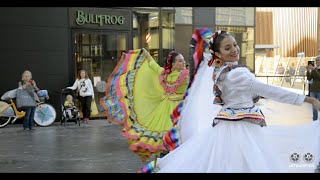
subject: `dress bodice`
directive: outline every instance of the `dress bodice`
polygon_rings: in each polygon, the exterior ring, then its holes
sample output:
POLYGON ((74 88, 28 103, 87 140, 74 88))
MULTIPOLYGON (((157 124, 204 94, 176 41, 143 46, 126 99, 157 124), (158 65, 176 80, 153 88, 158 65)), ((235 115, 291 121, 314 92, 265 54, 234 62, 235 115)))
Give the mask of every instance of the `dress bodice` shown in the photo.
POLYGON ((163 88, 165 92, 162 98, 163 100, 165 97, 169 97, 169 99, 174 100, 182 100, 185 92, 187 88, 189 80, 189 72, 188 70, 185 70, 181 71, 172 71, 171 73, 167 74, 164 73, 164 70, 160 75, 160 83, 163 88))

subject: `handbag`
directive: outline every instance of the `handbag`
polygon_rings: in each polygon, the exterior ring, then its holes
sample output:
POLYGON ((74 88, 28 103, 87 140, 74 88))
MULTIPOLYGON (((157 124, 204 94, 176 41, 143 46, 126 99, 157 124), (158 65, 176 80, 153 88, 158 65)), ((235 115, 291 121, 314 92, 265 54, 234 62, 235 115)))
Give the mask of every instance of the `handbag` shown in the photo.
POLYGON ((95 101, 94 99, 91 103, 91 115, 94 116, 98 114, 99 113, 98 110, 97 106, 95 102, 95 101))
POLYGON ((36 107, 36 103, 33 93, 23 89, 17 89, 16 101, 18 109, 19 108, 25 108, 32 107, 36 107))

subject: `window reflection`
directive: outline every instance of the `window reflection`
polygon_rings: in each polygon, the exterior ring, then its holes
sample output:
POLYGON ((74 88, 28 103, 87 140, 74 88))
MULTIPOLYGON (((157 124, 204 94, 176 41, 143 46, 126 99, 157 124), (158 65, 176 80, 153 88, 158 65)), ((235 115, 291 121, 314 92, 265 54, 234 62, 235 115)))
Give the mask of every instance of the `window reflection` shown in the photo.
POLYGON ((175 13, 171 11, 168 12, 162 12, 162 52, 164 58, 162 59, 166 58, 171 51, 174 50, 174 42, 175 24, 175 13))
POLYGON ((216 26, 216 30, 224 30, 228 32, 234 36, 240 48, 240 58, 239 63, 244 64, 248 66, 253 70, 254 70, 254 28, 252 27, 230 27, 220 26, 216 26))
POLYGON ((133 49, 144 48, 151 53, 150 54, 157 62, 159 55, 159 12, 140 10, 136 10, 133 14, 133 49))
POLYGON ((162 8, 161 19, 160 23, 160 16, 159 9, 156 11, 146 10, 142 10, 136 9, 133 13, 133 49, 143 48, 147 49, 156 61, 161 65, 163 65, 163 58, 159 59, 161 57, 166 57, 168 53, 174 49, 175 16, 175 12, 173 7, 162 8), (162 35, 161 42, 161 47, 160 44, 160 38, 162 35), (160 33, 160 26, 163 29, 160 33))
MULTIPOLYGON (((95 34, 75 32, 73 37, 75 37, 74 44, 74 52, 75 72, 74 77, 76 78, 79 71, 83 69, 87 71, 89 76, 92 81, 94 86, 95 96, 95 101, 99 103, 99 99, 105 95, 105 91, 101 91, 103 83, 105 85, 108 78, 115 67, 117 63, 120 58, 123 51, 127 52, 127 33, 115 33, 107 32, 99 34, 95 34)), ((100 112, 96 117, 104 117, 106 113, 100 112)))

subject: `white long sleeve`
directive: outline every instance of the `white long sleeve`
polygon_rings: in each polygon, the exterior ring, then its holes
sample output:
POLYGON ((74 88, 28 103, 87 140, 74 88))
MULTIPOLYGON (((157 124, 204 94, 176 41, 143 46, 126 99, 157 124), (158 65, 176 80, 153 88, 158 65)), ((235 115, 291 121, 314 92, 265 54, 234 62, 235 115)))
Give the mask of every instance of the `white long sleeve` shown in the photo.
POLYGON ((87 79, 89 83, 88 84, 90 90, 92 94, 92 98, 94 99, 94 91, 92 83, 93 82, 89 79, 87 79))
POLYGON ((243 67, 239 67, 229 72, 226 78, 223 82, 222 86, 223 90, 222 97, 225 103, 225 107, 231 107, 235 108, 246 107, 252 107, 254 104, 251 97, 257 95, 277 101, 283 103, 298 105, 302 105, 305 99, 305 95, 298 94, 284 89, 283 88, 265 84, 256 80, 254 76, 248 69, 243 67))
POLYGON ((69 89, 76 90, 77 89, 79 85, 77 84, 79 84, 79 80, 77 78, 76 80, 73 85, 74 86, 66 87, 69 89))
POLYGON ((92 85, 92 81, 89 79, 77 79, 73 85, 73 86, 68 87, 66 88, 74 90, 77 89, 79 90, 79 95, 82 97, 88 96, 92 96, 94 99, 94 90, 92 85))
POLYGON ((270 85, 265 84, 260 82, 256 80, 254 80, 251 87, 251 91, 263 97, 264 97, 283 103, 298 105, 302 105, 304 101, 305 97, 305 95, 298 94, 290 91, 288 91, 282 88, 270 85))

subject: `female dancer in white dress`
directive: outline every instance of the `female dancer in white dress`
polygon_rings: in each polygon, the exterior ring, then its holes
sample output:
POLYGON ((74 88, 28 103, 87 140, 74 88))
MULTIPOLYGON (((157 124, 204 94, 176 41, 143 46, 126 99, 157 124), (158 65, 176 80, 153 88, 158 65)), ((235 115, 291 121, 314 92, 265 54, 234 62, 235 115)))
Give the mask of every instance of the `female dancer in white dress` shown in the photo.
POLYGON ((260 109, 254 103, 260 96, 284 103, 301 105, 305 102, 312 104, 316 109, 320 110, 320 102, 316 99, 288 91, 278 87, 267 85, 256 80, 253 74, 244 66, 238 64, 240 50, 233 36, 225 32, 218 31, 213 34, 209 42, 212 58, 207 53, 203 53, 203 59, 189 91, 183 110, 175 131, 178 131, 180 144, 174 148, 171 148, 171 152, 162 158, 158 158, 154 168, 154 161, 145 166, 144 170, 153 166, 152 170, 156 172, 172 172, 177 173, 184 172, 188 173, 203 172, 314 172, 319 161, 320 143, 320 125, 319 120, 309 124, 285 126, 276 125, 268 126, 260 109), (208 67, 206 61, 212 59, 214 68, 208 67), (214 83, 207 81, 213 78, 214 83), (190 118, 197 116, 197 120, 190 118), (196 106, 201 103, 205 105, 196 106), (212 93, 212 86, 215 92, 212 93), (214 105, 211 104, 214 98, 214 105))

